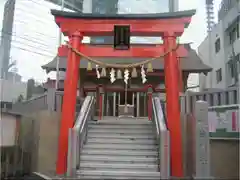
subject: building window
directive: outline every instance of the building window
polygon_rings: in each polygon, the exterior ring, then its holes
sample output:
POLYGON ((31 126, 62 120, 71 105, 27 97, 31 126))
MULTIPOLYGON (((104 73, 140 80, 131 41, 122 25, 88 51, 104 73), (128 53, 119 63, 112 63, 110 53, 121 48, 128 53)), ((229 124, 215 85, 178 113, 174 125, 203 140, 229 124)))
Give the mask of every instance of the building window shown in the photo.
POLYGON ((235 78, 240 72, 240 54, 238 54, 234 57, 236 58, 231 59, 228 63, 228 68, 229 74, 231 78, 235 78))
POLYGON ((220 38, 218 38, 215 42, 215 51, 217 54, 220 50, 221 46, 220 42, 220 38))
POLYGON ((233 78, 235 74, 235 70, 234 61, 232 60, 231 59, 228 63, 229 74, 231 78, 233 78))
POLYGON ((236 64, 237 75, 238 74, 240 74, 240 54, 237 54, 235 58, 237 59, 235 59, 236 61, 237 66, 236 64))
POLYGON ((231 29, 230 28, 229 35, 229 40, 230 44, 233 44, 235 41, 236 40, 240 37, 239 27, 239 23, 235 23, 231 29))
POLYGON ((221 68, 217 70, 216 73, 216 77, 217 83, 221 82, 222 80, 222 69, 221 68))

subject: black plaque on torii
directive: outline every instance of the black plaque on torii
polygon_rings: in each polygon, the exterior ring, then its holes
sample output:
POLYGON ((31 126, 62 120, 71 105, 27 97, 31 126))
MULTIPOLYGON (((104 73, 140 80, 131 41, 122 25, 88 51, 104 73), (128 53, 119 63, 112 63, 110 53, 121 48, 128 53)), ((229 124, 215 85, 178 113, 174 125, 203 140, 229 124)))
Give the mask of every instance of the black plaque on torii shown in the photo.
POLYGON ((128 25, 115 25, 114 28, 114 49, 117 50, 129 50, 130 48, 130 26, 128 25))

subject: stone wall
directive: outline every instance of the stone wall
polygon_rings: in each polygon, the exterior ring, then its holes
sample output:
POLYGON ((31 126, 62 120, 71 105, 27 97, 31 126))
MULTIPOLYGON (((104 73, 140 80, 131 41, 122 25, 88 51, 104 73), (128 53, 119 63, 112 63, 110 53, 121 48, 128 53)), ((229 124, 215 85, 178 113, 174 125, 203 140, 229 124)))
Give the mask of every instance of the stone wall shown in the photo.
POLYGON ((60 119, 58 114, 54 112, 45 111, 41 111, 38 115, 36 120, 39 121, 39 125, 38 123, 39 129, 38 134, 36 134, 38 138, 38 147, 36 171, 39 172, 47 174, 50 173, 55 173, 57 154, 59 129, 59 125, 60 119))
MULTIPOLYGON (((211 176, 217 179, 238 179, 240 174, 239 173, 239 158, 240 160, 239 153, 239 139, 235 138, 216 138, 210 137, 210 164, 211 176)), ((196 149, 195 148, 195 141, 196 135, 194 127, 195 123, 191 116, 185 117, 183 114, 181 118, 186 120, 181 122, 183 122, 183 140, 184 164, 185 175, 189 177, 195 174, 195 157, 196 159, 195 153, 196 149)))
POLYGON ((24 144, 28 144, 28 152, 31 148, 31 171, 39 172, 45 174, 55 174, 56 163, 57 155, 59 128, 60 117, 58 113, 45 110, 46 111, 40 111, 37 113, 22 117, 21 126, 22 135, 21 135, 24 142, 21 142, 21 145, 24 149, 24 144), (25 134, 24 136, 23 133, 28 134, 28 139, 25 134), (33 125, 29 126, 29 123, 33 125), (30 132, 32 133, 25 133, 30 132))
POLYGON ((239 140, 210 139, 210 145, 211 165, 211 174, 217 179, 221 178, 222 179, 239 179, 239 168, 240 170, 239 163, 239 140))

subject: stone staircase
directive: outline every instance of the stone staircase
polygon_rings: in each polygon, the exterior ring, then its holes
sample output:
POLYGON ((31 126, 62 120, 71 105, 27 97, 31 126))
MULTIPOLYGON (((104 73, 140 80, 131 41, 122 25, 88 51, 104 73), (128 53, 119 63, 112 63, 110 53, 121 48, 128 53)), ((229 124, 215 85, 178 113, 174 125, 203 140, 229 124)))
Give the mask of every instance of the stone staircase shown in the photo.
POLYGON ((158 164, 157 146, 156 145, 154 129, 151 122, 146 119, 116 118, 104 118, 104 120, 89 123, 88 138, 87 142, 84 146, 81 153, 80 169, 77 172, 78 178, 87 179, 160 179, 160 174, 158 164))

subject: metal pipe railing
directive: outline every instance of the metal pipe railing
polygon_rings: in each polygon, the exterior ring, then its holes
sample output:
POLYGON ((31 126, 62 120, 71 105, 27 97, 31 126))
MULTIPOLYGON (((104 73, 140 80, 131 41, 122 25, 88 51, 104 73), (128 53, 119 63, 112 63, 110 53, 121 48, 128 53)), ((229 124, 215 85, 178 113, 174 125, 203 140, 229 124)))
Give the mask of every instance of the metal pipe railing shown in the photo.
POLYGON ((67 176, 71 176, 75 174, 80 165, 80 156, 81 150, 86 141, 87 137, 88 127, 88 121, 92 119, 93 119, 94 114, 95 110, 95 98, 92 96, 87 96, 84 101, 82 107, 80 111, 77 119, 73 128, 69 129, 69 141, 68 148, 69 146, 68 153, 68 159, 67 172, 67 176))
POLYGON ((167 128, 164 112, 159 97, 154 97, 153 99, 152 97, 153 111, 153 121, 152 121, 156 129, 157 140, 158 148, 159 164, 159 168, 161 175, 161 179, 169 179, 170 177, 170 139, 169 132, 167 128))

